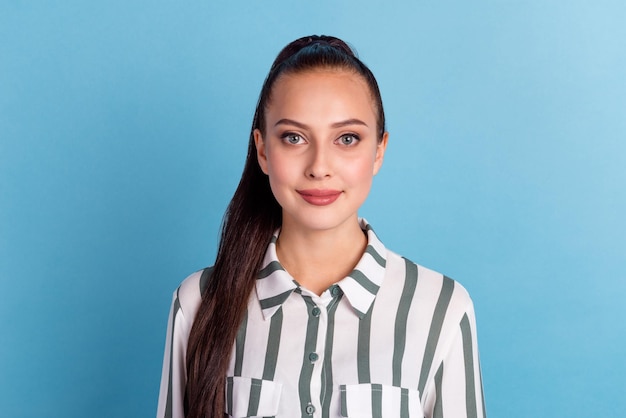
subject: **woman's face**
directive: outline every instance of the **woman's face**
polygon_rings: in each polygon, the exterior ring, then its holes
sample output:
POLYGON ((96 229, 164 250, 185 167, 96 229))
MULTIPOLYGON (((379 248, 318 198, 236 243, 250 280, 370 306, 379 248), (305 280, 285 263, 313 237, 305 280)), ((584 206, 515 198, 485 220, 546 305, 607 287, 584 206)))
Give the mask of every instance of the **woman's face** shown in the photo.
POLYGON ((294 227, 312 230, 326 230, 339 227, 357 219, 357 211, 368 195, 373 177, 381 167, 388 137, 387 132, 379 142, 376 111, 368 86, 362 77, 350 71, 329 69, 311 71, 281 76, 274 84, 270 100, 265 112, 266 132, 255 131, 254 136, 259 164, 264 173, 268 175, 272 191, 283 211, 283 227, 294 227))

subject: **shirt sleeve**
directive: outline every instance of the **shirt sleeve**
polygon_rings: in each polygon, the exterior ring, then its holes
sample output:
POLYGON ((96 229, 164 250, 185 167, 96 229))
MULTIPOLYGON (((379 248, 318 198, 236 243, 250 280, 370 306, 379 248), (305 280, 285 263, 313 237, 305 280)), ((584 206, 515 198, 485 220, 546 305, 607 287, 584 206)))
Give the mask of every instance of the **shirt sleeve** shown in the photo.
POLYGON ((454 335, 443 359, 439 364, 434 376, 434 391, 435 397, 434 402, 429 402, 432 406, 432 410, 427 415, 434 418, 485 418, 486 416, 477 342, 476 324, 473 306, 471 302, 459 322, 454 335))
POLYGON ((190 327, 181 308, 179 297, 179 289, 174 294, 169 316, 167 330, 164 357, 157 412, 157 418, 184 418, 184 413, 183 402, 187 377, 186 368, 186 350, 190 327))

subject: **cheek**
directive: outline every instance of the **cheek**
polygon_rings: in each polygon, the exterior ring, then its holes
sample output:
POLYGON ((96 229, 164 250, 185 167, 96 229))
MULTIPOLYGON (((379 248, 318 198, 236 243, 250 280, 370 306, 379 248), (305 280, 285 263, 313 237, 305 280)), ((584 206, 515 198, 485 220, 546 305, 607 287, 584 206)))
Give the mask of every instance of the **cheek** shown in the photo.
POLYGON ((345 169, 346 176, 350 179, 350 181, 356 183, 354 184, 370 185, 372 181, 374 173, 374 160, 371 158, 361 158, 351 162, 350 164, 346 164, 345 169))
POLYGON ((267 165, 270 184, 277 185, 289 181, 290 177, 294 177, 294 171, 296 168, 294 165, 294 161, 283 154, 278 152, 274 152, 270 149, 268 152, 268 161, 267 165))

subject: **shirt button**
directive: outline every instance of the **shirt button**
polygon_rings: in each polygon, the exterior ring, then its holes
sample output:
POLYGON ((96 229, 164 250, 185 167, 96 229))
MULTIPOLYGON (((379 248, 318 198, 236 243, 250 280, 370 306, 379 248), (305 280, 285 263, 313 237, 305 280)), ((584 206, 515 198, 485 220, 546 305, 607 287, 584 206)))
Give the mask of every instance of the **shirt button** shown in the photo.
POLYGON ((314 317, 319 317, 321 313, 321 311, 318 307, 314 307, 312 310, 312 313, 314 317))
POLYGON ((316 353, 310 353, 309 356, 309 360, 312 362, 314 362, 318 360, 319 358, 318 354, 316 353))
POLYGON ((333 286, 331 290, 331 294, 334 296, 338 296, 340 292, 340 288, 337 286, 333 286))
POLYGON ((315 407, 312 405, 310 404, 306 406, 305 410, 308 415, 313 415, 313 414, 315 411, 315 407))

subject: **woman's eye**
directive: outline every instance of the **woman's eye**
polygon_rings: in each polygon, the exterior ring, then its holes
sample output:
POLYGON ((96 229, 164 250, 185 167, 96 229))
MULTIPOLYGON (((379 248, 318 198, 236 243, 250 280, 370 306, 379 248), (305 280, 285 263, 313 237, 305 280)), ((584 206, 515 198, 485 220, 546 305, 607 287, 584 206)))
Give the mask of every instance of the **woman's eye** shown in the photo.
POLYGON ((342 135, 339 139, 340 143, 343 145, 349 146, 350 145, 354 145, 359 139, 356 135, 352 134, 345 134, 347 135, 342 135))
POLYGON ((292 144, 298 144, 302 142, 304 140, 303 139, 300 135, 296 134, 286 134, 282 136, 284 137, 283 138, 287 143, 292 144))

